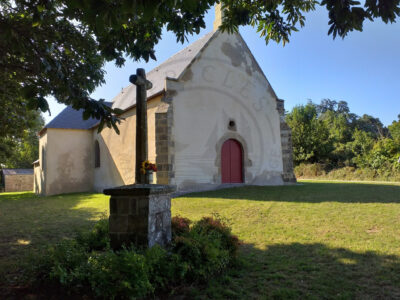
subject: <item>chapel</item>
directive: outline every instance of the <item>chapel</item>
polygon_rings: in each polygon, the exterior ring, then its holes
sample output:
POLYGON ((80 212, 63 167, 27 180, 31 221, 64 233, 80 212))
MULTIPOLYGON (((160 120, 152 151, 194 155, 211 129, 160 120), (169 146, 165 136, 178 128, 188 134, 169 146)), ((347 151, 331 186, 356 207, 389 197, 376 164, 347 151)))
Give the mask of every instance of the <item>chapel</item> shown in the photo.
MULTIPOLYGON (((285 121, 284 101, 279 99, 242 37, 239 33, 229 34, 218 30, 222 16, 221 10, 217 8, 213 30, 147 73, 147 79, 152 82, 152 88, 147 91, 148 151, 148 160, 157 164, 158 171, 154 174, 153 183, 175 185, 178 191, 200 191, 235 185, 280 185, 297 182, 293 172, 291 132, 285 121)), ((135 183, 136 85, 129 84, 107 105, 124 110, 121 116, 124 120, 119 126, 119 136, 113 129, 105 128, 98 134, 98 119, 82 120, 82 112, 67 107, 39 132, 39 159, 34 166, 34 189, 37 194, 50 195, 65 193, 96 191, 101 192, 107 188, 135 183)))

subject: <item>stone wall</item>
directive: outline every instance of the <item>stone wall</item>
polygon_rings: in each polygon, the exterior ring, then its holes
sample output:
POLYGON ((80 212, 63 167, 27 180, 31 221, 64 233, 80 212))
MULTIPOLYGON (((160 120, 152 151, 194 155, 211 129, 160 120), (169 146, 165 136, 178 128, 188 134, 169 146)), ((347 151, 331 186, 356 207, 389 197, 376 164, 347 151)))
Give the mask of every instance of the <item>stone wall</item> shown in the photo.
POLYGON ((172 178, 174 178, 173 162, 174 158, 174 143, 172 139, 172 135, 171 130, 173 120, 172 111, 172 106, 171 99, 167 93, 162 100, 163 104, 159 106, 157 111, 155 115, 155 128, 156 126, 155 135, 156 154, 157 176, 157 184, 170 184, 172 178))
POLYGON ((30 175, 5 175, 4 181, 5 185, 5 187, 4 191, 7 192, 29 191, 33 191, 33 185, 34 179, 33 174, 28 174, 30 175))
POLYGON ((281 117, 280 122, 281 136, 282 152, 283 168, 283 172, 282 177, 284 182, 291 183, 296 183, 296 178, 294 174, 293 152, 292 141, 292 134, 290 128, 285 121, 285 117, 284 100, 279 99, 277 102, 277 109, 281 117))
POLYGON ((133 244, 151 247, 157 244, 164 246, 169 243, 171 239, 171 194, 174 190, 173 186, 153 184, 128 185, 104 190, 104 193, 111 196, 110 203, 109 231, 110 233, 111 245, 114 249, 118 249, 123 245, 133 244))

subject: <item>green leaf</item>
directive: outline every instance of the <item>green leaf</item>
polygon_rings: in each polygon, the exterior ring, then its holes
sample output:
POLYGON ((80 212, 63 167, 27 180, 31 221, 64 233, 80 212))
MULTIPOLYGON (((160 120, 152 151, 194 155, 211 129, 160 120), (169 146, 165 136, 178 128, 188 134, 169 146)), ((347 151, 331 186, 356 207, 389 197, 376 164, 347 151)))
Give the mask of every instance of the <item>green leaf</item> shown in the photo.
POLYGON ((102 129, 103 131, 104 125, 104 121, 105 123, 104 119, 102 119, 99 124, 99 126, 97 132, 100 133, 101 133, 102 129))
POLYGON ((116 124, 114 123, 116 122, 111 122, 112 126, 117 134, 118 134, 119 136, 120 132, 116 124))
POLYGON ((85 110, 82 115, 83 115, 83 120, 87 120, 91 117, 91 113, 90 110, 85 110))
POLYGON ((114 114, 119 115, 123 113, 125 111, 123 110, 118 108, 114 108, 113 111, 113 113, 116 113, 114 114))
POLYGON ((37 5, 36 7, 38 12, 43 12, 45 8, 45 7, 41 5, 37 5))

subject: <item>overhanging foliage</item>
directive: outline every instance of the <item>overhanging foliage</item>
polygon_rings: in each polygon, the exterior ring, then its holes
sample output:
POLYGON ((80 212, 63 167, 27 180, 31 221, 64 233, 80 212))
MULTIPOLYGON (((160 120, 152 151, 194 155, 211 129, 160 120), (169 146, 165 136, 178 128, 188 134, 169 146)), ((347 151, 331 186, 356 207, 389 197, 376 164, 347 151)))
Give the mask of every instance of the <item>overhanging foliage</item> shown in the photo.
MULTIPOLYGON (((122 111, 108 108, 102 99, 94 99, 89 95, 100 85, 104 83, 104 62, 112 61, 118 66, 123 66, 126 56, 134 60, 145 59, 155 59, 154 47, 161 38, 161 34, 164 27, 175 34, 178 42, 183 42, 188 35, 198 33, 205 25, 204 18, 206 13, 218 0, 171 0, 155 1, 71 0, 67 1, 55 0, 5 0, 0 3, 0 98, 3 108, 15 99, 23 99, 25 105, 32 109, 39 109, 44 112, 50 110, 45 97, 52 96, 59 102, 84 111, 83 118, 95 118, 100 120, 100 129, 103 125, 112 126, 118 133, 118 115, 122 111)), ((240 25, 252 25, 267 42, 271 40, 278 42, 287 43, 292 32, 297 30, 305 24, 305 13, 314 9, 319 3, 315 0, 223 0, 223 7, 227 8, 221 30, 236 31, 240 25)), ((359 2, 350 0, 324 0, 320 4, 326 7, 329 12, 330 35, 344 37, 352 30, 362 31, 363 21, 379 18, 386 22, 394 22, 400 13, 399 0, 367 0, 362 7, 359 2)))

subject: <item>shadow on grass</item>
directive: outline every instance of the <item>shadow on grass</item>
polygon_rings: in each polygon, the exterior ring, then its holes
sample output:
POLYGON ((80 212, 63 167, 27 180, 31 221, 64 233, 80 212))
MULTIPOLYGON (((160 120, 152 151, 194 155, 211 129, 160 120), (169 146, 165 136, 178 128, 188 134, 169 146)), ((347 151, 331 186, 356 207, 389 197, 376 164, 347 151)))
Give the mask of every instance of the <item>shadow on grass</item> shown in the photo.
POLYGON ((311 203, 330 202, 355 203, 400 203, 400 186, 396 185, 348 183, 340 183, 332 182, 328 183, 310 182, 305 182, 297 185, 289 186, 252 186, 238 187, 205 192, 192 193, 180 196, 186 198, 211 198, 234 199, 252 200, 257 201, 299 202, 311 203))
POLYGON ((240 267, 233 269, 225 276, 220 277, 207 286, 206 291, 194 290, 193 294, 207 294, 210 298, 251 299, 357 299, 400 299, 400 256, 380 255, 374 252, 358 253, 346 249, 336 248, 330 248, 323 244, 318 243, 312 244, 279 244, 270 246, 265 250, 260 250, 248 244, 242 246, 240 267))
POLYGON ((77 231, 91 227, 106 211, 108 207, 108 197, 100 195, 84 193, 76 194, 68 194, 46 197, 41 197, 37 196, 32 193, 11 193, 7 194, 0 194, 0 282, 10 275, 18 277, 19 268, 22 261, 26 255, 37 251, 44 246, 74 236, 77 231))

